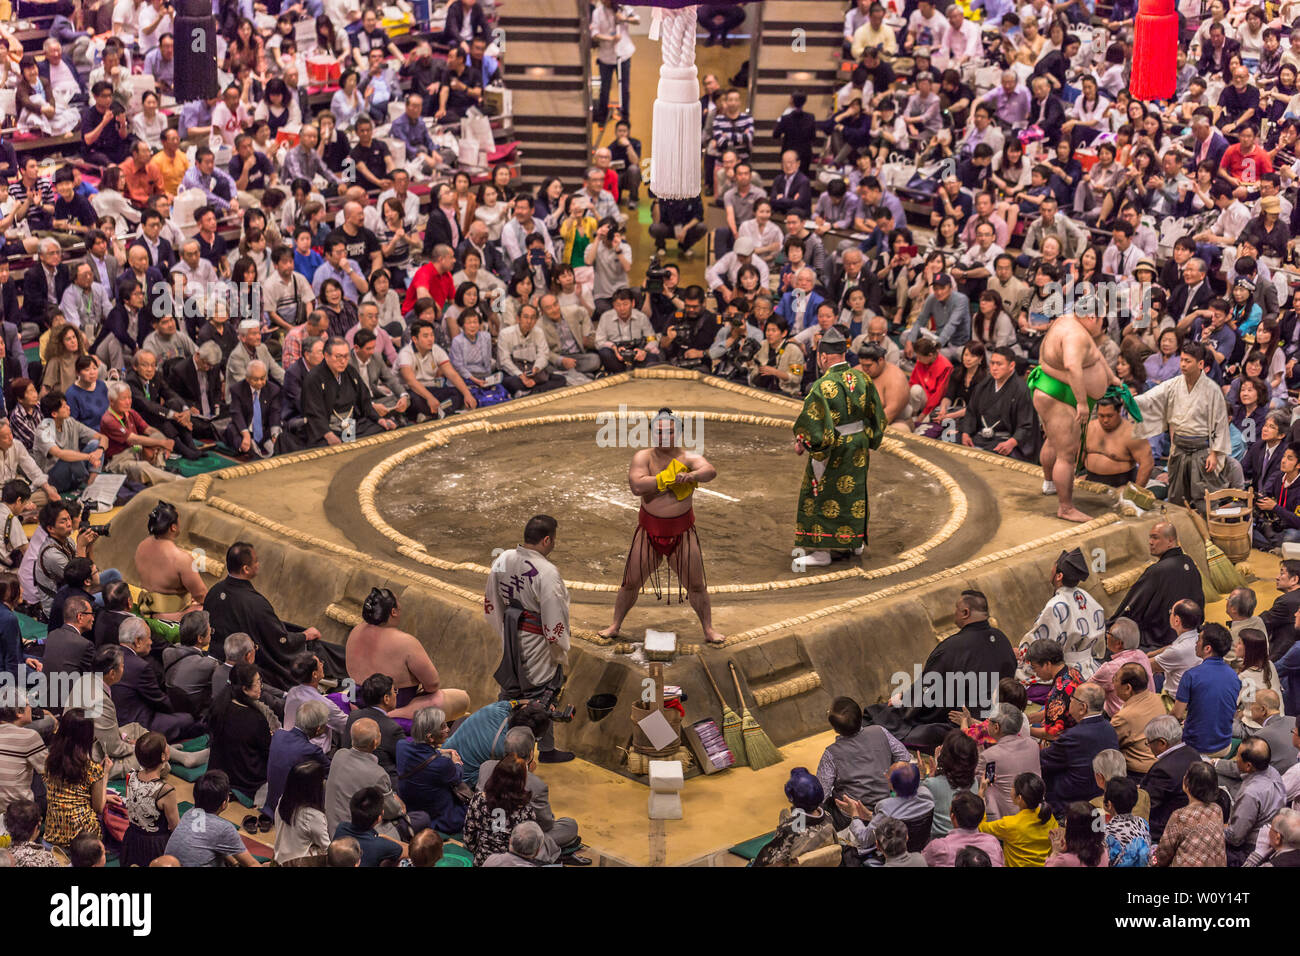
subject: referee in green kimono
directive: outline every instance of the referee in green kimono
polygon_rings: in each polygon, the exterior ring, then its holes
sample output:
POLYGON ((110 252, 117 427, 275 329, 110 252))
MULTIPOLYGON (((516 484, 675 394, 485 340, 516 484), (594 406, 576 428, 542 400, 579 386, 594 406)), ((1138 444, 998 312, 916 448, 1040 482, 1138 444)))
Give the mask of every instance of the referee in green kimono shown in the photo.
POLYGON ((796 567, 803 568, 829 565, 833 560, 862 554, 865 546, 868 515, 867 480, 869 453, 880 445, 886 425, 882 401, 870 377, 846 362, 847 341, 838 328, 834 326, 823 334, 817 347, 817 363, 821 375, 811 387, 794 427, 796 454, 809 453, 796 516, 795 546, 796 567))

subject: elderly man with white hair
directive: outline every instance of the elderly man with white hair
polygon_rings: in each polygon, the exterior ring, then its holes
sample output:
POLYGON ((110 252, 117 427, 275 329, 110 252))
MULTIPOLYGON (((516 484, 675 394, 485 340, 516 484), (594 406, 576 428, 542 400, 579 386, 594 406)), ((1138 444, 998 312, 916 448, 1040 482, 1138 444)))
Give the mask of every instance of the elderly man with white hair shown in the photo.
POLYGON ((1268 831, 1268 838, 1271 854, 1262 865, 1268 867, 1293 867, 1300 866, 1300 811, 1288 807, 1278 811, 1271 822, 1268 831))
POLYGON ((1149 685, 1155 685, 1151 670, 1149 657, 1139 649, 1141 635, 1137 623, 1126 617, 1119 617, 1110 625, 1105 634, 1105 644, 1109 658, 1098 667, 1088 680, 1102 688, 1106 695, 1104 710, 1111 718, 1124 706, 1124 701, 1119 695, 1115 687, 1115 678, 1126 663, 1135 663, 1143 666, 1146 671, 1149 685))
POLYGON ((109 688, 119 721, 127 724, 136 723, 163 735, 171 742, 191 739, 205 732, 205 726, 187 713, 176 713, 149 657, 152 646, 152 635, 148 624, 141 618, 129 617, 119 626, 118 641, 123 652, 122 677, 109 688))
POLYGON ((1151 797, 1150 825, 1152 842, 1158 841, 1173 812, 1188 805, 1188 797, 1182 785, 1189 766, 1201 760, 1200 755, 1182 742, 1182 724, 1170 714, 1150 720, 1143 732, 1156 759, 1143 781, 1142 787, 1151 797))
MULTIPOLYGON (((1107 783, 1112 779, 1128 777, 1128 761, 1123 752, 1111 748, 1100 752, 1093 758, 1092 767, 1097 785, 1102 790, 1103 794, 1093 798, 1091 802, 1094 807, 1102 808, 1104 800, 1104 791, 1107 783)), ((1132 812, 1135 816, 1145 819, 1149 818, 1151 802, 1149 793, 1139 787, 1137 801, 1132 812)), ((1141 781, 1141 775, 1135 775, 1135 780, 1141 781)))
MULTIPOLYGON (((73 63, 65 55, 64 44, 54 36, 48 36, 43 43, 44 63, 40 64, 40 71, 49 93, 59 101, 75 105, 85 105, 88 97, 85 81, 78 73, 73 63)), ((71 60, 77 60, 90 44, 90 36, 78 36, 71 52, 71 60)))
POLYGON ((165 462, 174 449, 174 442, 156 429, 150 428, 140 415, 132 409, 132 393, 128 383, 119 381, 108 383, 109 408, 102 417, 100 431, 107 439, 105 472, 125 475, 129 480, 144 484, 152 484, 181 480, 182 476, 165 470, 165 462))
POLYGON ((282 728, 273 733, 267 761, 266 794, 260 810, 263 814, 274 819, 278 803, 293 768, 305 761, 315 761, 327 767, 330 761, 313 740, 327 732, 330 712, 324 700, 305 700, 297 710, 295 726, 291 729, 282 728))
POLYGON ((509 852, 490 854, 482 865, 486 867, 524 867, 549 865, 543 858, 547 838, 539 825, 531 821, 525 821, 516 825, 509 836, 509 852))
POLYGON ((255 360, 262 362, 272 379, 279 385, 284 384, 284 370, 274 358, 262 340, 261 323, 255 319, 247 319, 240 322, 237 330, 239 343, 232 351, 226 365, 226 400, 230 401, 231 389, 235 384, 244 380, 248 372, 249 363, 255 360))
POLYGON ((1022 773, 1032 773, 1041 777, 1040 749, 1038 743, 1027 733, 1028 723, 1023 712, 1012 704, 999 703, 993 709, 986 721, 987 733, 995 742, 981 751, 976 770, 976 778, 982 780, 992 767, 993 778, 985 796, 988 820, 994 820, 1017 813, 1013 787, 1015 778, 1022 773))

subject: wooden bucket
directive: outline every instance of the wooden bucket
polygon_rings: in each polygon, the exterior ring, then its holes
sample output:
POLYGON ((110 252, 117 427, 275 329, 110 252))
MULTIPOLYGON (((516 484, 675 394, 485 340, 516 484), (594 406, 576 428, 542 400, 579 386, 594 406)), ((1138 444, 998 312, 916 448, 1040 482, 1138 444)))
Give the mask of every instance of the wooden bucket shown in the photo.
POLYGON ((654 692, 652 701, 637 701, 633 704, 630 716, 632 725, 632 750, 638 753, 657 758, 671 758, 681 746, 681 726, 683 717, 681 711, 663 706, 664 696, 663 663, 653 662, 649 666, 649 674, 654 683, 654 692), (640 727, 639 722, 657 710, 661 711, 675 735, 673 742, 667 747, 660 749, 655 748, 640 727))
POLYGON ((1211 541, 1222 550, 1231 562, 1235 564, 1246 559, 1251 551, 1251 535, 1253 503, 1253 492, 1234 489, 1206 493, 1206 506, 1207 524, 1211 541))

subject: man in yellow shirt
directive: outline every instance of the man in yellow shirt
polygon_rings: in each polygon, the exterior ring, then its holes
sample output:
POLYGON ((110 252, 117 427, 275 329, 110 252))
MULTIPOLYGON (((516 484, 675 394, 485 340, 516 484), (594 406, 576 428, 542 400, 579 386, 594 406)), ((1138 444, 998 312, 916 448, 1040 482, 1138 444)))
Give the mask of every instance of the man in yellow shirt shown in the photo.
POLYGON ((161 150, 153 156, 149 166, 158 170, 162 178, 163 189, 170 197, 175 198, 183 177, 191 164, 186 155, 179 149, 180 139, 177 130, 172 128, 164 131, 161 150))
POLYGON ((881 4, 873 2, 868 15, 868 22, 856 29, 851 42, 851 52, 855 60, 860 60, 865 49, 869 47, 878 47, 885 58, 895 56, 898 52, 897 40, 894 30, 883 23, 885 11, 881 4))

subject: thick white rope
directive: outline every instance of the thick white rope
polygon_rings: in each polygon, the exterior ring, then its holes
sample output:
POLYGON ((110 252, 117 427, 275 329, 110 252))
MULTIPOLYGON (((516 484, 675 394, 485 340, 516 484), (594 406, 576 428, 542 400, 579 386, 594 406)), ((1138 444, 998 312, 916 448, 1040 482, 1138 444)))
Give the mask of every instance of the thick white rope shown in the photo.
POLYGON ((695 64, 696 7, 673 10, 656 8, 650 34, 660 36, 662 61, 657 97, 654 106, 654 121, 652 141, 651 189, 658 197, 666 199, 692 199, 700 195, 700 142, 701 112, 699 102, 698 75, 695 64))

